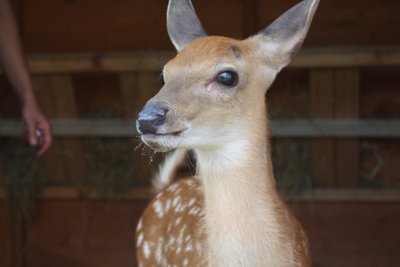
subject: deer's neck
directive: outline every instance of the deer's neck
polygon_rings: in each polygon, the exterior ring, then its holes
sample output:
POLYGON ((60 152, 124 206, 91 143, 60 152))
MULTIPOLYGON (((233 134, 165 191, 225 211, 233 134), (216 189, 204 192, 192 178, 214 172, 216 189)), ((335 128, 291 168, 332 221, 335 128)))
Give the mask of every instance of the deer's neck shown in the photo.
POLYGON ((239 140, 226 144, 215 150, 201 150, 197 151, 199 169, 198 174, 204 183, 205 203, 205 228, 207 235, 207 246, 209 266, 258 266, 265 265, 266 258, 274 256, 274 248, 268 247, 278 243, 280 228, 279 221, 282 211, 282 205, 276 191, 269 153, 269 146, 267 142, 266 119, 263 115, 256 130, 253 128, 239 140))

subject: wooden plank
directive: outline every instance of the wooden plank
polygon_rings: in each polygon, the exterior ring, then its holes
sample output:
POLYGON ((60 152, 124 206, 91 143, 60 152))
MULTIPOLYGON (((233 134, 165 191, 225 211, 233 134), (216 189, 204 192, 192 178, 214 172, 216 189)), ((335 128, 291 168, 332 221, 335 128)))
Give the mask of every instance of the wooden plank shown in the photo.
MULTIPOLYGON (((25 22, 26 47, 27 51, 50 51, 54 53, 64 53, 72 51, 129 51, 148 48, 153 49, 173 49, 167 33, 165 21, 167 2, 156 0, 143 1, 109 0, 97 1, 95 5, 87 0, 81 0, 71 4, 62 0, 47 0, 35 1, 30 0, 24 1, 25 9, 25 22), (77 21, 71 14, 81 19, 77 21)), ((237 33, 241 28, 242 23, 241 8, 241 1, 222 0, 216 1, 205 0, 201 1, 193 1, 199 17, 210 34, 221 34, 225 36, 240 37, 237 33)))
MULTIPOLYGON (((99 201, 64 201, 56 200, 43 202, 39 207, 38 211, 41 216, 35 217, 30 226, 29 235, 28 259, 27 266, 75 266, 79 267, 104 266, 134 266, 134 249, 133 244, 134 229, 142 211, 146 207, 147 201, 119 201, 114 203, 99 201)), ((400 257, 399 239, 400 207, 399 203, 352 203, 344 202, 336 203, 324 202, 322 203, 289 203, 292 209, 301 222, 306 231, 309 238, 314 266, 327 266, 331 267, 344 266, 360 267, 373 266, 397 267, 400 257)))
MULTIPOLYGON (((270 122, 271 135, 275 138, 302 138, 325 137, 333 137, 342 139, 359 137, 387 139, 400 138, 400 120, 384 120, 336 119, 275 119, 270 122)), ((129 111, 131 119, 55 119, 51 120, 54 136, 65 137, 133 137, 137 135, 135 124, 133 119, 135 115, 132 110, 129 111)), ((13 120, 0 120, 0 136, 19 137, 24 126, 21 121, 13 120)))
POLYGON ((6 264, 4 266, 21 267, 25 266, 25 260, 26 230, 26 221, 23 217, 19 209, 14 201, 10 201, 5 204, 4 216, 4 220, 6 232, 5 239, 7 245, 5 255, 6 255, 5 260, 6 264))
MULTIPOLYGON (((282 196, 286 201, 305 202, 374 202, 378 203, 393 202, 400 202, 400 189, 379 189, 357 188, 318 188, 307 191, 296 193, 289 193, 282 196)), ((128 201, 133 200, 150 200, 154 195, 150 186, 138 186, 117 194, 105 194, 89 188, 78 188, 70 186, 48 186, 43 188, 38 197, 39 199, 44 201, 61 200, 80 200, 84 199, 91 200, 103 200, 107 201, 114 200, 124 200, 128 201)), ((0 189, 0 200, 5 200, 5 192, 0 189)))
POLYGON ((177 52, 169 51, 162 51, 149 54, 148 52, 139 52, 126 54, 122 53, 118 54, 114 54, 110 53, 106 54, 75 54, 53 55, 32 55, 28 56, 28 62, 31 72, 36 73, 61 73, 103 71, 121 72, 150 71, 160 71, 163 65, 174 56, 177 52))
POLYGON ((7 215, 6 210, 6 206, 5 201, 1 200, 0 201, 0 219, 1 217, 0 224, 0 236, 3 238, 0 238, 0 266, 10 266, 7 262, 7 250, 9 247, 8 241, 6 237, 8 232, 6 228, 6 217, 7 215))
MULTIPOLYGON (((38 100, 47 115, 54 118, 72 118, 77 116, 77 109, 75 102, 73 88, 70 76, 61 74, 59 75, 35 76, 33 79, 34 85, 37 92, 38 100)), ((85 163, 81 143, 76 139, 67 138, 65 139, 56 139, 53 141, 53 145, 46 155, 48 174, 51 180, 61 182, 67 181, 71 178, 76 179, 76 183, 83 181, 85 174, 85 163)))
POLYGON ((284 196, 285 200, 290 201, 302 202, 303 201, 307 202, 311 201, 320 202, 371 202, 369 203, 376 202, 388 202, 386 203, 400 202, 400 190, 394 189, 373 189, 351 188, 322 188, 320 189, 314 189, 306 192, 295 194, 291 194, 284 196))
POLYGON ((325 202, 323 203, 293 203, 291 207, 297 217, 301 222, 308 236, 313 260, 313 266, 336 267, 341 266, 364 267, 382 266, 389 267, 395 267, 399 265, 400 257, 400 247, 399 243, 400 229, 398 226, 400 222, 400 207, 399 203, 350 203, 346 202, 338 203, 333 203, 325 202))
MULTIPOLYGON (((10 244, 9 232, 7 228, 9 224, 8 222, 7 224, 9 213, 8 215, 8 211, 6 208, 7 206, 4 199, 6 195, 5 196, 5 191, 0 188, 0 236, 3 238, 0 238, 0 266, 10 266, 9 262, 7 262, 9 259, 11 253, 9 252, 10 244)), ((4 175, 2 163, 2 155, 0 152, 0 180, 2 179, 2 175, 4 175)), ((0 124, 1 126, 1 121, 0 124)))
POLYGON ((335 72, 335 109, 335 118, 357 118, 359 114, 359 71, 356 69, 351 68, 347 69, 336 69, 335 72))
POLYGON ((400 120, 371 120, 349 119, 291 119, 289 120, 272 120, 270 124, 272 136, 278 138, 302 138, 325 137, 333 137, 342 139, 362 137, 369 138, 400 138, 400 120))
MULTIPOLYGON (((336 1, 321 1, 317 11, 311 28, 306 39, 305 46, 325 46, 330 45, 341 46, 351 44, 356 44, 362 46, 366 46, 372 43, 379 44, 388 44, 395 45, 399 44, 399 36, 393 36, 393 32, 397 32, 397 25, 400 25, 400 18, 394 14, 396 10, 400 10, 400 2, 395 0, 375 1, 364 1, 362 6, 355 0, 348 1, 342 0, 336 1), (331 12, 338 7, 338 3, 345 8, 346 12, 331 12)), ((264 0, 260 2, 259 12, 260 26, 265 27, 285 11, 299 2, 294 0, 276 1, 264 0)))
MULTIPOLYGON (((333 115, 334 95, 334 78, 332 70, 310 70, 310 113, 313 118, 331 118, 333 115)), ((316 186, 323 187, 332 186, 334 182, 334 141, 329 138, 319 138, 312 141, 311 161, 312 163, 311 170, 313 182, 316 186)))
POLYGON ((27 253, 27 266, 33 267, 54 266, 98 267, 121 266, 135 266, 135 258, 134 237, 135 227, 142 212, 148 201, 119 201, 115 202, 86 200, 65 201, 59 200, 41 202, 38 211, 41 216, 36 216, 31 222, 29 229, 27 253))
POLYGON ((29 0, 24 2, 25 10, 24 26, 26 39, 26 47, 28 51, 50 51, 58 53, 64 53, 68 51, 111 51, 139 49, 145 47, 166 48, 170 43, 165 28, 165 14, 166 4, 155 0, 143 1, 107 0, 98 2, 94 5, 87 1, 79 1, 71 4, 62 0, 49 0, 33 1, 29 0), (73 18, 71 14, 81 18, 79 21, 73 18), (62 34, 59 29, 63 29, 62 34))
POLYGON ((400 66, 400 48, 396 47, 369 47, 365 48, 359 47, 348 47, 342 48, 332 47, 312 49, 308 48, 302 49, 289 66, 295 68, 333 68, 379 66, 400 66))
MULTIPOLYGON (((47 174, 49 178, 53 181, 65 181, 65 174, 66 172, 62 154, 63 146, 62 141, 54 138, 52 146, 47 152, 44 157, 45 157, 47 169, 47 174)), ((52 92, 53 92, 50 81, 48 76, 40 75, 34 75, 32 79, 36 95, 39 103, 44 113, 50 118, 56 117, 52 92)))
MULTIPOLYGON (((1 152, 0 155, 0 181, 3 174, 4 175, 3 163, 2 154, 1 152)), ((1 126, 1 121, 0 124, 1 126)))
MULTIPOLYGON (((74 118, 78 117, 78 109, 75 102, 74 88, 73 87, 70 75, 53 75, 49 77, 52 92, 54 109, 54 116, 61 119, 66 118, 74 118)), ((85 161, 82 144, 78 138, 66 138, 61 140, 62 144, 62 151, 65 169, 64 170, 65 179, 69 181, 73 180, 77 185, 82 184, 85 178, 86 167, 85 166, 85 161)))
POLYGON ((108 200, 106 199, 123 200, 131 200, 150 199, 153 195, 151 187, 138 186, 140 187, 135 187, 124 192, 110 196, 110 195, 100 193, 92 189, 83 188, 79 189, 73 187, 63 186, 57 186, 44 188, 39 197, 40 199, 49 200, 63 200, 85 199, 101 199, 108 200))
MULTIPOLYGON (((65 54, 61 55, 49 54, 34 54, 28 55, 28 62, 31 72, 37 74, 84 72, 111 71, 112 72, 134 72, 138 71, 155 72, 159 71, 166 62, 175 56, 176 52, 172 51, 157 51, 150 54, 147 52, 125 53, 81 54, 65 54)), ((291 68, 332 68, 355 67, 380 66, 400 66, 400 47, 346 47, 342 48, 332 47, 330 48, 314 48, 302 49, 296 56, 288 67, 291 68)))
POLYGON ((246 38, 252 35, 253 35, 260 30, 258 24, 259 19, 258 17, 258 13, 257 11, 259 7, 258 4, 259 0, 248 0, 244 1, 241 1, 243 13, 243 38, 246 38))
MULTIPOLYGON (((359 115, 359 73, 357 69, 339 69, 335 71, 335 118, 357 118, 359 115)), ((343 187, 353 187, 357 186, 359 173, 359 143, 357 139, 341 139, 335 141, 335 185, 343 187)))

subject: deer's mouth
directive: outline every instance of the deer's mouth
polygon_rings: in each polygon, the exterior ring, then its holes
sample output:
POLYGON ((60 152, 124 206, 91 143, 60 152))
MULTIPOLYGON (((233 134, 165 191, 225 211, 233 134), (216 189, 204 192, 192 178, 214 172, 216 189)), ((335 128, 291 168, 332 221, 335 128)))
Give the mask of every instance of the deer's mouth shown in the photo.
POLYGON ((156 151, 162 152, 166 152, 173 149, 177 148, 181 142, 182 138, 183 133, 184 134, 185 130, 178 130, 180 131, 175 131, 166 133, 162 133, 144 134, 141 135, 141 138, 144 143, 151 148, 156 151))

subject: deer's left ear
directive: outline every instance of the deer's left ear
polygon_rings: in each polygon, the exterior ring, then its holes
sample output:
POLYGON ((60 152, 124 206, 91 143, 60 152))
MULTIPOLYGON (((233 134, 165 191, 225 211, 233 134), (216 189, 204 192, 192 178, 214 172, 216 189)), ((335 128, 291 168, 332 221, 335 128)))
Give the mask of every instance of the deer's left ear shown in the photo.
POLYGON ((272 59, 273 63, 275 64, 278 71, 287 65, 288 65, 291 59, 301 46, 310 26, 313 17, 318 5, 319 0, 304 0, 287 11, 266 28, 253 37, 248 38, 257 45, 259 51, 262 55, 272 59))
POLYGON ((193 7, 191 0, 169 0, 167 12, 167 28, 169 36, 177 51, 179 51, 188 44, 196 39, 200 37, 207 36, 207 34, 203 28, 193 7))

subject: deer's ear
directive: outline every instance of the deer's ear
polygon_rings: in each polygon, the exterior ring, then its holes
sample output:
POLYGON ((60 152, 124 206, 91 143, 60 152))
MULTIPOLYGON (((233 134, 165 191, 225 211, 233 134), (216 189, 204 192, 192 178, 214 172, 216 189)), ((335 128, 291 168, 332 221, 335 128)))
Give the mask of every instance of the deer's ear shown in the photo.
POLYGON ((293 56, 299 49, 305 38, 318 5, 319 0, 304 0, 287 11, 266 28, 250 39, 257 44, 259 51, 266 56, 273 58, 277 68, 279 70, 289 64, 290 61, 293 56))
POLYGON ((169 36, 175 48, 179 51, 186 45, 199 37, 206 36, 208 35, 203 28, 198 18, 191 2, 191 0, 170 0, 168 5, 167 14, 167 28, 169 36))

